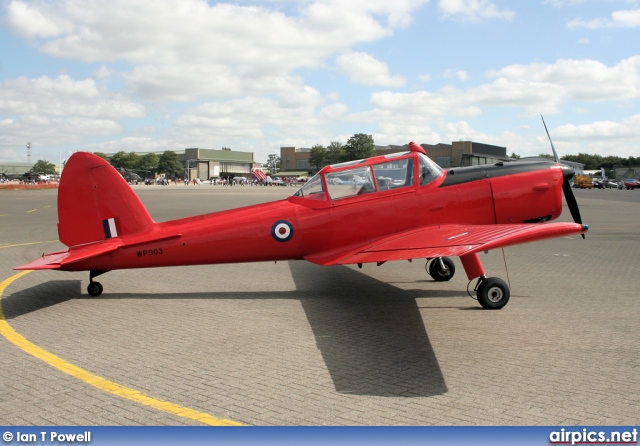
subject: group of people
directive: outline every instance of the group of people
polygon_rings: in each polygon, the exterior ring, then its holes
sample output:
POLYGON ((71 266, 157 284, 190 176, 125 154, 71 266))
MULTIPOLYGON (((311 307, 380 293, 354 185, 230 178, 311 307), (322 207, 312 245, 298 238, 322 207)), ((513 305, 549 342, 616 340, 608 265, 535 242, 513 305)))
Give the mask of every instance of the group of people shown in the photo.
POLYGON ((162 185, 164 186, 169 185, 171 180, 163 177, 154 180, 152 179, 146 179, 145 181, 145 185, 149 185, 153 184, 162 185))
MULTIPOLYGON (((190 180, 188 178, 182 179, 179 178, 172 181, 176 184, 182 183, 186 186, 191 185, 200 185, 204 183, 212 185, 233 186, 271 186, 279 184, 265 180, 259 180, 254 178, 236 177, 226 176, 228 177, 212 178, 203 181, 197 178, 190 180)), ((172 180, 164 177, 162 178, 145 180, 145 185, 167 185, 171 184, 172 180)))
POLYGON ((183 180, 185 185, 199 185, 203 183, 207 183, 211 185, 233 186, 264 186, 271 185, 267 182, 243 177, 234 177, 226 176, 228 177, 215 178, 211 178, 208 180, 203 181, 198 178, 195 178, 189 182, 188 178, 183 180))

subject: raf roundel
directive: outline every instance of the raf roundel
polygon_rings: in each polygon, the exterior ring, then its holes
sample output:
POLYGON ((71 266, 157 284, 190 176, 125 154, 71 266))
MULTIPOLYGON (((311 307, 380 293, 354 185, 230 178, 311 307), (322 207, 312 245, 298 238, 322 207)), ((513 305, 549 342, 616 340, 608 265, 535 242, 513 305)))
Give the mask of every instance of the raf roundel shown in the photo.
POLYGON ((274 239, 279 242, 285 242, 289 240, 293 237, 294 229, 290 222, 283 220, 275 222, 272 228, 271 232, 274 239))

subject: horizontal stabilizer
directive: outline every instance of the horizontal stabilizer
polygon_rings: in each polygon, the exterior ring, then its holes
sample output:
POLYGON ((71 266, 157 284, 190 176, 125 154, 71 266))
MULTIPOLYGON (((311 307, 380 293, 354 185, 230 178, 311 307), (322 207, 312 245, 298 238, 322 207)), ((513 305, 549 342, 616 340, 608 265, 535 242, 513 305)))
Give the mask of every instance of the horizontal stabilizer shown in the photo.
POLYGON ((16 270, 34 270, 61 269, 62 266, 90 258, 110 253, 118 249, 121 245, 120 241, 106 242, 85 245, 72 248, 68 251, 56 252, 57 253, 44 254, 39 258, 31 262, 14 268, 16 270))

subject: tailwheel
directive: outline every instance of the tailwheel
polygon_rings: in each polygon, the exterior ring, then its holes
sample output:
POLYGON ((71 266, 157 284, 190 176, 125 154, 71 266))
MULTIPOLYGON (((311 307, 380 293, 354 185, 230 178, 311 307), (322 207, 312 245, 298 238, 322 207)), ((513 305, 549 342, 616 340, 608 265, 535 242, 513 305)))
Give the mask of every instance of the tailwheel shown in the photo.
POLYGON ((443 281, 448 281, 454 276, 455 272, 455 264, 450 258, 446 257, 441 257, 433 259, 430 263, 425 264, 425 268, 429 274, 434 280, 438 282, 443 281))
POLYGON ((97 297, 101 295, 103 291, 103 288, 102 284, 93 280, 94 278, 107 272, 107 270, 90 270, 89 279, 89 284, 87 290, 88 294, 93 297, 97 297))
POLYGON ((101 295, 103 291, 103 287, 101 283, 93 281, 91 281, 88 286, 87 289, 88 294, 93 297, 97 297, 101 295))
POLYGON ((509 299, 510 295, 509 287, 506 282, 501 279, 493 277, 491 277, 481 281, 477 287, 477 299, 481 306, 486 309, 501 309, 506 305, 509 299))

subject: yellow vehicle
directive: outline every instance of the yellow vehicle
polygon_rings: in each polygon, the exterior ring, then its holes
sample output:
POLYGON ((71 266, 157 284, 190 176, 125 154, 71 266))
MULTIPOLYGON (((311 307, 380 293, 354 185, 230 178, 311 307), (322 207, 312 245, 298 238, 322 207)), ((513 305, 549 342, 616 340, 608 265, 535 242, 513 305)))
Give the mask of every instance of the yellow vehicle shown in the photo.
POLYGON ((574 180, 573 188, 585 188, 589 189, 593 188, 593 182, 591 177, 590 176, 582 175, 577 175, 574 180))

